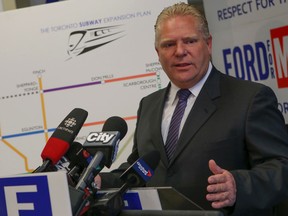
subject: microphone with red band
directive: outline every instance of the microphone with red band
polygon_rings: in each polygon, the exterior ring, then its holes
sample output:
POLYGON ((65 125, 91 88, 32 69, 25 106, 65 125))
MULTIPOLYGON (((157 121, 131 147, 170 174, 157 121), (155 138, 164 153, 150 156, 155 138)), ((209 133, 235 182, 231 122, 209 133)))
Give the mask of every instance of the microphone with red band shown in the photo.
POLYGON ((80 108, 76 108, 71 111, 59 125, 53 133, 47 142, 41 154, 43 160, 43 164, 34 171, 34 173, 45 172, 51 165, 55 165, 68 150, 70 148, 70 144, 72 143, 82 127, 88 115, 88 112, 80 108))

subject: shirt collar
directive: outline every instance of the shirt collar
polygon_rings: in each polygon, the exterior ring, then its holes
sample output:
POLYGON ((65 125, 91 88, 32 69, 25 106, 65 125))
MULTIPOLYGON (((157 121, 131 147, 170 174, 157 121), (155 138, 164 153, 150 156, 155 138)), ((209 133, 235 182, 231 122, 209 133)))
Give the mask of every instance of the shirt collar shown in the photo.
MULTIPOLYGON (((197 97, 199 94, 210 73, 211 73, 212 68, 212 64, 213 63, 209 62, 208 69, 205 75, 204 76, 197 84, 190 88, 189 89, 194 97, 197 97)), ((169 94, 169 99, 167 100, 172 102, 170 103, 174 103, 176 99, 176 95, 178 91, 180 88, 175 85, 175 84, 171 82, 171 86, 169 94)))

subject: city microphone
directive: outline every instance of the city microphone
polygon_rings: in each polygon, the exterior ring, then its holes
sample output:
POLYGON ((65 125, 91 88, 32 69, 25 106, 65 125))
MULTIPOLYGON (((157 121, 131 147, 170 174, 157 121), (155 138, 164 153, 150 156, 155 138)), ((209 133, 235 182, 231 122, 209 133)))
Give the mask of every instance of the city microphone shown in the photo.
POLYGON ((131 165, 119 178, 125 182, 119 190, 107 193, 95 201, 90 207, 89 211, 94 213, 94 214, 115 216, 119 214, 124 205, 123 198, 124 193, 130 188, 135 187, 139 187, 144 186, 146 182, 150 180, 153 177, 154 171, 158 165, 160 160, 160 153, 157 151, 152 151, 140 158, 131 165))
POLYGON ((118 149, 119 142, 124 138, 127 132, 128 128, 126 121, 122 118, 117 116, 113 116, 113 117, 108 118, 105 122, 102 129, 102 132, 92 132, 88 135, 86 140, 83 145, 84 148, 93 155, 94 155, 98 152, 102 152, 104 155, 104 165, 108 168, 110 168, 111 164, 116 160, 118 149))
POLYGON ((81 211, 83 211, 84 207, 91 196, 83 196, 83 192, 86 191, 86 187, 91 188, 95 176, 100 173, 104 166, 109 168, 114 161, 116 157, 120 140, 126 135, 128 127, 126 121, 119 116, 114 116, 107 119, 104 124, 101 132, 93 132, 89 134, 84 144, 83 143, 83 148, 87 150, 92 155, 94 155, 86 170, 83 171, 75 188, 70 188, 70 193, 75 195, 72 195, 72 209, 75 215, 79 215, 81 211))
POLYGON ((105 166, 109 168, 116 158, 119 143, 122 138, 126 135, 127 131, 127 123, 120 117, 114 116, 107 119, 104 124, 102 132, 92 132, 88 135, 86 140, 83 146, 91 155, 94 155, 86 170, 82 173, 77 184, 75 188, 77 189, 84 190, 86 187, 91 185, 94 180, 94 178, 103 168, 105 166))
POLYGON ((81 176, 75 188, 77 190, 81 189, 80 190, 84 191, 84 189, 88 186, 90 186, 93 181, 95 176, 100 172, 103 167, 103 158, 104 156, 102 152, 97 152, 89 164, 87 168, 81 176))
POLYGON ((55 165, 68 150, 70 148, 70 144, 72 143, 82 127, 88 115, 88 112, 84 110, 79 108, 75 108, 69 113, 59 125, 48 140, 43 150, 42 151, 41 156, 43 160, 43 164, 32 172, 37 173, 46 171, 51 165, 55 165))

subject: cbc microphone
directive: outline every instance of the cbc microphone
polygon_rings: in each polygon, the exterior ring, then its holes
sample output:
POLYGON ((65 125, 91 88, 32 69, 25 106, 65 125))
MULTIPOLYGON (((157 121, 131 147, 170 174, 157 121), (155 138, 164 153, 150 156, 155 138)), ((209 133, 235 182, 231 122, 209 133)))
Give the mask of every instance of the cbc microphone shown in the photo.
POLYGON ((51 165, 55 165, 68 150, 71 144, 79 132, 83 125, 88 115, 88 112, 84 110, 79 108, 75 108, 69 113, 59 125, 53 133, 47 142, 41 154, 43 160, 43 164, 34 171, 34 173, 43 172, 51 165))
POLYGON ((91 132, 88 136, 83 146, 90 154, 94 156, 89 165, 82 175, 81 175, 79 180, 75 188, 78 189, 84 190, 86 186, 90 185, 93 182, 94 178, 102 169, 105 166, 109 168, 116 158, 119 143, 122 138, 126 135, 127 131, 127 123, 120 117, 115 116, 108 118, 105 122, 103 126, 103 132, 91 132))

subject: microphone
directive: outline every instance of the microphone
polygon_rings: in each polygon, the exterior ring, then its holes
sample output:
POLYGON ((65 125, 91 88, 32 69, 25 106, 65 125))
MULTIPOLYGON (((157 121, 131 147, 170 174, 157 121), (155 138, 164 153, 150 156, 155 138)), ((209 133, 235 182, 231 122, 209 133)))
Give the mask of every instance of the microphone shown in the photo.
POLYGON ((91 184, 93 181, 95 176, 100 172, 103 167, 103 158, 104 156, 102 152, 97 152, 97 154, 95 154, 84 173, 81 175, 79 180, 75 188, 76 190, 80 189, 80 190, 84 191, 87 185, 91 185, 91 184))
POLYGON ((139 159, 139 156, 137 148, 136 150, 135 148, 129 156, 128 155, 127 162, 130 164, 128 165, 132 165, 135 161, 139 159))
POLYGON ((93 212, 94 214, 97 213, 100 215, 118 215, 124 205, 122 197, 127 190, 132 187, 138 187, 142 186, 153 177, 154 171, 158 165, 160 160, 160 153, 157 151, 152 151, 140 158, 131 165, 120 177, 125 183, 122 186, 122 187, 115 192, 109 192, 104 195, 99 199, 92 205, 90 207, 89 211, 93 212))
POLYGON ((88 151, 93 155, 100 151, 103 152, 105 161, 104 164, 107 168, 110 168, 111 164, 116 160, 118 149, 119 142, 124 138, 127 132, 128 128, 126 121, 122 118, 117 116, 113 116, 113 117, 108 118, 105 122, 102 129, 102 132, 91 132, 88 136, 83 146, 88 151))
POLYGON ((120 177, 121 180, 125 182, 123 186, 120 188, 119 193, 124 194, 128 188, 135 187, 139 187, 144 186, 146 182, 147 182, 151 179, 154 174, 154 169, 158 166, 160 159, 160 152, 155 150, 148 153, 143 156, 133 163, 120 177))
POLYGON ((72 176, 72 177, 76 182, 83 171, 89 164, 93 158, 87 150, 83 148, 82 144, 81 144, 78 142, 73 142, 71 145, 70 149, 68 151, 65 156, 67 157, 70 162, 68 166, 68 175, 72 176))
POLYGON ((81 176, 75 188, 77 189, 84 190, 88 185, 90 186, 94 180, 94 178, 103 168, 105 166, 109 168, 116 158, 119 143, 122 138, 126 135, 127 131, 127 124, 123 118, 116 116, 114 116, 107 119, 104 124, 102 132, 91 132, 88 136, 83 146, 87 151, 94 155, 92 160, 87 168, 81 176))
POLYGON ((68 150, 71 144, 79 132, 85 121, 88 115, 88 112, 80 108, 75 108, 69 113, 59 125, 53 133, 47 142, 43 150, 42 151, 41 156, 43 160, 43 164, 32 172, 37 173, 47 171, 50 165, 55 165, 68 150))
POLYGON ((79 178, 84 169, 88 166, 92 159, 93 158, 88 151, 84 149, 81 143, 77 142, 73 142, 67 152, 58 162, 55 166, 57 170, 57 171, 62 170, 63 170, 67 172, 68 181, 69 185, 74 186, 75 186, 78 181, 79 178))
POLYGON ((75 188, 73 187, 69 187, 70 197, 73 215, 78 216, 78 215, 82 215, 81 212, 83 209, 85 205, 89 204, 89 199, 91 199, 91 192, 87 190, 86 189, 87 185, 91 185, 93 181, 95 176, 100 172, 99 167, 103 167, 102 163, 103 159, 103 153, 101 152, 96 153, 93 158, 89 164, 87 168, 82 174, 75 188))

